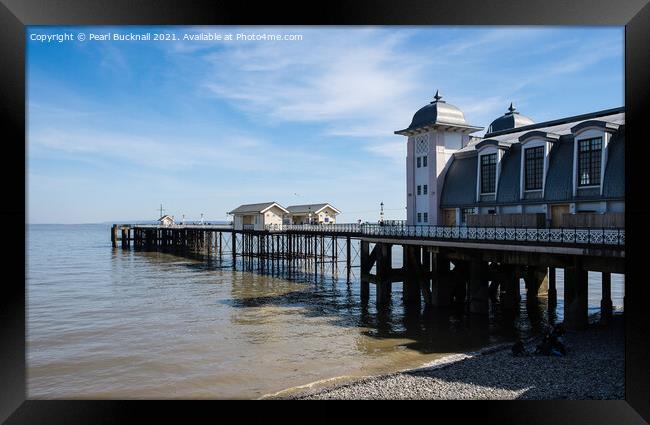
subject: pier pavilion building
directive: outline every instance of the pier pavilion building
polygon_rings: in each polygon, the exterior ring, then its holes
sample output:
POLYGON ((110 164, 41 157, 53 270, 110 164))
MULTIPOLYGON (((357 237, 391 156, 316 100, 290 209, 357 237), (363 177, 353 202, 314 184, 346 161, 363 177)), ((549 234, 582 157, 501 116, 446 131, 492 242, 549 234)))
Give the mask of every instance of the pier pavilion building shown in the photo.
POLYGON ((330 204, 328 203, 295 205, 286 207, 290 214, 287 217, 287 224, 336 224, 336 216, 341 212, 330 204))
POLYGON ((448 103, 436 92, 434 100, 416 112, 409 127, 394 132, 407 137, 407 223, 414 225, 455 225, 529 227, 624 227, 624 135, 625 115, 623 107, 595 112, 538 123, 518 112, 512 104, 504 115, 495 119, 482 137, 471 136, 484 128, 467 123, 461 109, 448 103))
POLYGON ((281 225, 283 222, 283 216, 289 213, 289 211, 276 202, 263 202, 265 203, 247 204, 241 205, 228 213, 233 216, 233 228, 236 230, 264 230, 266 225, 281 225))

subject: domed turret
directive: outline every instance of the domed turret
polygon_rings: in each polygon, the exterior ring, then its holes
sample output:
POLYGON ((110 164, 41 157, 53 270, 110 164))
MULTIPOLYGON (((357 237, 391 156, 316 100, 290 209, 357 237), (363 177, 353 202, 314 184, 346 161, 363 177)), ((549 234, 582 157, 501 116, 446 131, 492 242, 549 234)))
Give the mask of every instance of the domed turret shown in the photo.
POLYGON ((438 123, 445 123, 463 125, 468 125, 462 112, 456 106, 449 104, 442 100, 442 97, 437 90, 433 101, 416 112, 408 129, 420 127, 424 125, 438 123))
POLYGON ((521 115, 511 103, 509 107, 507 112, 502 116, 493 121, 488 128, 486 134, 487 135, 491 133, 512 129, 529 125, 534 124, 533 120, 525 116, 521 115))
POLYGON ((463 113, 460 109, 453 105, 449 104, 442 100, 442 97, 437 90, 433 101, 418 110, 413 117, 411 123, 408 128, 394 132, 397 134, 407 135, 415 133, 425 127, 432 127, 436 125, 448 127, 462 128, 463 132, 469 133, 481 130, 483 128, 473 126, 467 123, 463 113))

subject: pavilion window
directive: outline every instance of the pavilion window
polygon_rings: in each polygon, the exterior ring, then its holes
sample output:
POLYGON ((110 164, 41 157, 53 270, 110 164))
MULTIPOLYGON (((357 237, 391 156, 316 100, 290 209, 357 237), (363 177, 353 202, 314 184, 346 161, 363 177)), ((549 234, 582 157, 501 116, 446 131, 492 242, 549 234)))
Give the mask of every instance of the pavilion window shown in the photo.
POLYGON ((423 167, 427 167, 428 156, 426 155, 422 157, 422 165, 423 167))
POLYGON ((416 160, 417 164, 417 168, 420 168, 421 166, 421 157, 417 157, 416 160))
POLYGON ((496 167, 497 161, 496 159, 497 153, 481 155, 481 166, 480 170, 481 188, 481 193, 494 193, 496 184, 496 167))
POLYGON ((537 190, 542 189, 544 166, 544 147, 542 146, 525 149, 525 190, 537 190))
POLYGON ((601 170, 602 138, 592 138, 590 139, 580 140, 578 143, 578 185, 583 186, 596 185, 600 184, 601 170))
POLYGON ((467 216, 471 214, 474 214, 474 208, 462 208, 461 211, 461 220, 462 224, 467 224, 467 216))

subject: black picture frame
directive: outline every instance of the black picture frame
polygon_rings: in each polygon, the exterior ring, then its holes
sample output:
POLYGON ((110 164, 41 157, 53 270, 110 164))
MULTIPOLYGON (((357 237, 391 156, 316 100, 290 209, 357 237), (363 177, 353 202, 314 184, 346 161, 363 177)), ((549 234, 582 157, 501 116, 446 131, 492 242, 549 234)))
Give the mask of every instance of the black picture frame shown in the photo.
MULTIPOLYGON (((214 404, 178 402, 164 403, 109 401, 46 401, 26 400, 25 345, 25 273, 10 274, 26 256, 22 223, 26 222, 25 183, 16 183, 25 173, 25 25, 121 25, 125 24, 252 25, 553 25, 625 25, 626 191, 626 221, 627 233, 625 307, 625 401, 600 401, 486 402, 469 409, 457 403, 439 403, 416 409, 433 419, 448 413, 461 420, 475 414, 483 422, 541 424, 643 424, 650 420, 650 319, 644 301, 650 300, 650 285, 644 275, 650 231, 645 182, 650 143, 640 134, 647 118, 650 95, 650 7, 645 0, 615 1, 509 0, 494 2, 461 0, 429 2, 408 0, 340 1, 292 3, 265 2, 253 5, 242 1, 221 1, 121 0, 117 1, 95 0, 0 0, 0 110, 2 118, 4 161, 1 169, 6 194, 2 217, 5 237, 1 248, 6 267, 0 298, 0 419, 9 424, 30 423, 124 423, 135 415, 164 414, 168 419, 183 418, 189 413, 206 412, 216 421, 214 404)), ((266 409, 238 409, 239 421, 248 416, 268 419, 266 409)), ((336 413, 336 409, 321 409, 322 418, 336 413)))

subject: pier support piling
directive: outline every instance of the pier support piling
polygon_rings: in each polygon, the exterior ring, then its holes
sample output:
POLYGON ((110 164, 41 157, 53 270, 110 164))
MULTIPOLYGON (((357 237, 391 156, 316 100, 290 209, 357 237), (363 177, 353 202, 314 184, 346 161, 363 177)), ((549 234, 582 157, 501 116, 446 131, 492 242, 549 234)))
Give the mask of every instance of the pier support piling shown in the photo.
POLYGON ((431 288, 431 304, 435 307, 447 307, 451 305, 453 297, 454 282, 451 275, 449 265, 449 261, 437 253, 432 253, 431 264, 431 275, 432 279, 431 288))
POLYGON ((369 273, 372 266, 370 259, 369 242, 362 240, 360 242, 360 297, 362 302, 367 302, 369 298, 369 273))
POLYGON ((526 296, 527 302, 537 302, 539 297, 546 297, 548 294, 548 289, 549 285, 547 267, 540 267, 528 266, 525 273, 524 278, 526 289, 526 296))
POLYGON ((588 274, 586 270, 583 270, 581 262, 577 257, 572 266, 565 268, 564 283, 564 324, 566 329, 575 330, 584 329, 588 324, 588 274))
POLYGON ((403 284, 403 302, 406 304, 420 304, 421 280, 425 278, 422 275, 422 266, 420 262, 421 248, 417 246, 405 245, 403 248, 403 269, 405 270, 403 284))
POLYGON ((484 263, 477 260, 470 261, 470 280, 469 278, 470 295, 469 312, 473 314, 488 314, 489 309, 488 304, 489 293, 488 292, 488 282, 486 278, 485 267, 484 263))
POLYGON ((556 308, 557 302, 556 276, 556 269, 553 267, 548 267, 548 305, 550 311, 556 308))
POLYGON ((377 259, 376 276, 376 302, 377 306, 383 306, 390 303, 391 295, 391 289, 392 285, 390 276, 392 265, 392 244, 384 243, 379 243, 379 251, 377 259))
POLYGON ((613 312, 613 306, 611 296, 611 273, 607 272, 603 272, 601 280, 602 280, 601 312, 601 321, 605 323, 609 322, 611 320, 613 312))
POLYGON ((519 276, 516 271, 515 267, 503 265, 502 269, 500 286, 499 300, 502 310, 509 311, 517 311, 520 300, 520 285, 519 276))

